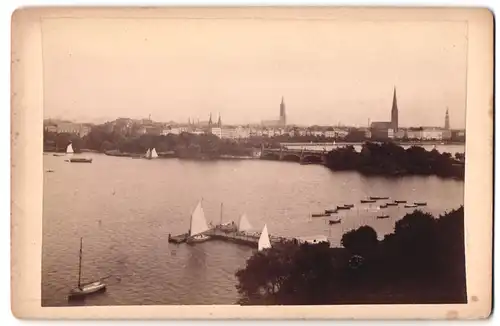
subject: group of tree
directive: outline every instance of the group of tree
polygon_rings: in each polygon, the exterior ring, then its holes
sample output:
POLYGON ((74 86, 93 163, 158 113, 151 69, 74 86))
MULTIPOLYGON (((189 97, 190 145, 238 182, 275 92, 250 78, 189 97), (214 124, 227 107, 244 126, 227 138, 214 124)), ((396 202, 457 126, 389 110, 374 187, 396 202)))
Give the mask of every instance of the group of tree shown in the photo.
POLYGON ((429 214, 418 211, 408 214, 396 223, 394 232, 379 240, 377 234, 373 228, 366 225, 343 234, 341 248, 330 248, 329 243, 299 245, 292 242, 283 243, 256 253, 248 259, 246 266, 235 273, 238 281, 237 287, 240 297, 239 304, 255 305, 372 304, 419 304, 442 303, 466 303, 465 255, 464 236, 464 212, 462 207, 437 218, 429 214))
POLYGON ((451 177, 460 179, 464 179, 464 166, 462 160, 462 154, 457 154, 454 159, 450 153, 441 153, 435 149, 428 151, 422 147, 418 146, 413 146, 406 149, 392 142, 382 143, 376 143, 368 142, 363 144, 361 152, 357 152, 353 146, 349 146, 333 150, 327 153, 326 158, 326 166, 333 170, 355 170, 368 175, 381 175, 390 176, 413 175, 435 175, 446 178, 451 177))

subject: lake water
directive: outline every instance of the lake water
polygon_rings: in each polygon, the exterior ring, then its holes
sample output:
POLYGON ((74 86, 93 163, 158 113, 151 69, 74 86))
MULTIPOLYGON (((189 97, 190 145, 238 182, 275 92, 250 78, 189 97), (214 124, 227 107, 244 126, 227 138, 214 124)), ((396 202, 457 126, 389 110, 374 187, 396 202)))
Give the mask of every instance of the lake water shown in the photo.
POLYGON ((411 209, 391 208, 382 210, 392 218, 380 220, 375 218, 380 213, 373 204, 360 204, 360 199, 376 195, 411 201, 426 201, 429 205, 423 209, 438 214, 460 206, 463 202, 464 182, 433 177, 407 177, 396 179, 363 176, 355 172, 333 172, 320 165, 304 165, 288 162, 253 160, 203 162, 168 159, 149 160, 113 157, 97 154, 79 154, 93 159, 93 164, 73 164, 65 162, 65 158, 46 154, 44 158, 44 170, 52 169, 55 173, 44 173, 44 201, 42 269, 42 304, 47 307, 68 305, 67 292, 77 284, 79 240, 83 236, 83 282, 110 275, 107 292, 85 299, 84 305, 197 304, 234 304, 238 297, 234 272, 243 266, 255 250, 239 245, 217 241, 201 243, 193 246, 168 244, 168 234, 184 233, 188 230, 190 214, 201 197, 208 222, 219 223, 221 216, 220 208, 223 201, 223 221, 237 221, 242 213, 246 212, 249 220, 259 232, 266 222, 271 234, 286 236, 304 236, 327 235, 334 246, 339 246, 342 234, 361 225, 372 225, 381 238, 392 231, 395 221, 411 209), (326 218, 310 218, 309 214, 345 203, 356 204, 352 210, 339 214, 343 223, 329 226, 326 218))

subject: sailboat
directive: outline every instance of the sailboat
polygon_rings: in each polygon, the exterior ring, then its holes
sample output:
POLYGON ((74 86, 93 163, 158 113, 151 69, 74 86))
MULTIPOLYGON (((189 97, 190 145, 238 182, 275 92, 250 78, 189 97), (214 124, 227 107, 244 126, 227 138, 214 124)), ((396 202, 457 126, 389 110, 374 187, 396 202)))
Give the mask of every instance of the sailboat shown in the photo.
POLYGON ((258 243, 258 250, 261 251, 268 248, 271 248, 271 245, 269 236, 267 228, 267 225, 265 225, 262 232, 261 233, 258 243))
POLYGON ((144 156, 145 158, 150 159, 157 158, 158 156, 158 155, 155 148, 148 148, 148 149, 144 156))
POLYGON ((69 298, 76 297, 81 297, 95 293, 103 291, 106 289, 106 284, 99 280, 84 284, 81 283, 82 261, 82 250, 83 238, 81 238, 80 241, 79 265, 78 284, 77 288, 72 289, 69 294, 69 298))
POLYGON ((72 143, 70 143, 67 147, 66 149, 66 153, 69 154, 73 154, 74 152, 72 145, 72 143))
POLYGON ((193 212, 191 216, 191 220, 189 233, 186 242, 189 243, 202 242, 210 239, 209 236, 202 234, 209 230, 205 216, 202 206, 202 201, 200 201, 193 212))
POLYGON ((238 225, 238 231, 241 232, 247 232, 253 230, 253 228, 246 216, 246 214, 243 214, 240 218, 238 225))
POLYGON ((223 231, 229 232, 233 232, 237 231, 237 228, 234 222, 234 221, 223 223, 223 203, 221 203, 220 222, 216 227, 217 228, 223 231))

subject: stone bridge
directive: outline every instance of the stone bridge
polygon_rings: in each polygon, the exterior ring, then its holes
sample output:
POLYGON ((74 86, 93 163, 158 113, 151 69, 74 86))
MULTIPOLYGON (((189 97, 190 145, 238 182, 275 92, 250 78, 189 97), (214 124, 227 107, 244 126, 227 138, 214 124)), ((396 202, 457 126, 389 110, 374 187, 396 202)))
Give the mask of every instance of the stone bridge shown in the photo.
POLYGON ((303 164, 324 164, 326 161, 326 155, 327 151, 323 151, 303 149, 291 149, 284 147, 278 149, 262 148, 260 158, 262 159, 273 160, 288 161, 297 162, 303 164))

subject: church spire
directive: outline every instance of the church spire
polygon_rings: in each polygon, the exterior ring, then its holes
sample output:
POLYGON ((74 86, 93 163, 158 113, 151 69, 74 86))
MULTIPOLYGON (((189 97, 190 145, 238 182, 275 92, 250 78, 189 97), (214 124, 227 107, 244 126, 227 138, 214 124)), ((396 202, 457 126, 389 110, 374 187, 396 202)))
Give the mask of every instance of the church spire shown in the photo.
POLYGON ((391 112, 391 126, 394 131, 397 131, 398 127, 398 110, 397 101, 396 88, 394 85, 393 94, 393 100, 391 112))
POLYGON ((221 116, 219 112, 218 122, 217 123, 217 127, 221 128, 222 127, 221 116))
POLYGON ((210 113, 209 122, 208 121, 209 127, 211 126, 213 122, 212 121, 212 113, 210 113))
POLYGON ((446 110, 445 119, 445 123, 444 127, 447 131, 448 130, 450 129, 449 114, 448 107, 446 110))

